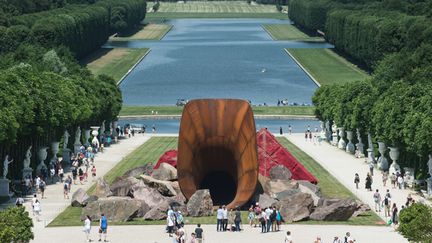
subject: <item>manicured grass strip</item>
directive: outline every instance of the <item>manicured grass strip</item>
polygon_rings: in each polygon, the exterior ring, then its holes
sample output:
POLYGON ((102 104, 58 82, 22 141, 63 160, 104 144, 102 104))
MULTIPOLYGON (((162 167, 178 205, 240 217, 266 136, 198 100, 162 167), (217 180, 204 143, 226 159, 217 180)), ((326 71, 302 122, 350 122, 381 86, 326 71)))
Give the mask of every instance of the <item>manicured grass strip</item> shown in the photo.
MULTIPOLYGON (((301 115, 314 116, 314 106, 284 106, 276 107, 278 106, 273 107, 253 106, 252 108, 255 115, 301 115)), ((157 111, 159 115, 181 115, 183 107, 171 106, 123 106, 119 116, 147 115, 151 115, 153 111, 157 111)))
MULTIPOLYGON (((191 1, 186 3, 166 2, 160 2, 160 6, 157 12, 173 12, 196 13, 223 13, 227 12, 232 13, 278 13, 276 6, 271 4, 267 5, 258 4, 256 5, 252 5, 248 4, 244 1, 191 1)), ((150 13, 154 4, 148 2, 147 7, 147 12, 150 13)))
POLYGON ((154 21, 160 21, 166 19, 189 18, 265 18, 284 19, 288 19, 288 15, 285 13, 239 13, 229 12, 211 13, 177 12, 158 12, 154 13, 148 12, 145 19, 147 22, 154 21))
POLYGON ((126 40, 124 41, 135 40, 159 40, 163 38, 169 31, 172 27, 172 25, 162 24, 148 24, 146 25, 140 26, 133 34, 119 37, 113 37, 109 39, 112 41, 119 41, 126 40))
POLYGON ((314 48, 309 48, 305 49, 286 49, 321 85, 332 84, 338 84, 347 82, 363 80, 369 77, 367 73, 357 67, 330 49, 314 48))
MULTIPOLYGON (((316 161, 284 137, 277 137, 278 142, 283 146, 300 162, 304 165, 306 169, 310 172, 316 177, 318 181, 318 185, 321 189, 322 195, 328 198, 350 198, 358 200, 358 198, 349 190, 343 185, 316 161)), ((372 211, 363 216, 350 218, 348 222, 332 222, 310 221, 306 221, 302 223, 309 224, 341 224, 364 225, 382 225, 382 219, 372 211)))
POLYGON ((82 61, 93 74, 98 75, 104 74, 113 77, 117 81, 119 81, 139 60, 149 52, 147 48, 138 49, 128 48, 102 48, 87 57, 82 61))
POLYGON ((324 39, 320 37, 311 37, 298 29, 294 26, 289 24, 264 24, 263 27, 271 37, 275 40, 287 40, 308 41, 324 41, 324 39))

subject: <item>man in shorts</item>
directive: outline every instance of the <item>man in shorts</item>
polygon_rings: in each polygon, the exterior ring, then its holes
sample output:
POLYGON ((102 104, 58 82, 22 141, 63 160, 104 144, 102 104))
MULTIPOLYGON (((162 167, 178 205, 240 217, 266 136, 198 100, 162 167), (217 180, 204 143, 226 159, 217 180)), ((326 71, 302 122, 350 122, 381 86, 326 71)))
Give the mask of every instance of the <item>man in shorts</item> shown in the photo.
POLYGON ((198 243, 202 243, 203 241, 203 229, 201 228, 201 224, 197 224, 197 229, 196 227, 195 232, 196 238, 198 243))
POLYGON ((106 238, 107 236, 107 229, 108 223, 107 218, 103 215, 105 214, 101 214, 100 222, 99 233, 99 239, 98 241, 100 242, 102 238, 102 233, 104 236, 104 242, 107 242, 106 238))

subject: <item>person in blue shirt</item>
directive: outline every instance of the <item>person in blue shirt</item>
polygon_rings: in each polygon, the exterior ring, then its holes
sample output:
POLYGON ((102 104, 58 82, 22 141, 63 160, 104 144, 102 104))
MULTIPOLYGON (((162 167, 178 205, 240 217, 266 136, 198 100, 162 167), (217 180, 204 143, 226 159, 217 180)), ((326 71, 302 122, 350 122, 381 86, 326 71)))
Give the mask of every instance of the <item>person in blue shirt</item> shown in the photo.
POLYGON ((107 242, 106 238, 107 236, 107 231, 108 223, 107 219, 104 214, 101 214, 100 222, 99 233, 99 242, 100 242, 102 238, 102 233, 104 236, 104 242, 107 242))

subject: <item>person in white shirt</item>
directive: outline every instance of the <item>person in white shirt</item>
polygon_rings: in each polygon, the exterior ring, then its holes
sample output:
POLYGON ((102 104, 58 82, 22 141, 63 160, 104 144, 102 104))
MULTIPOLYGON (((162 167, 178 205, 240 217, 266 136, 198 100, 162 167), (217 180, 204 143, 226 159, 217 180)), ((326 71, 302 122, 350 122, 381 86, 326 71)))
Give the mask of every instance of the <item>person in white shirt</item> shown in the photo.
POLYGON ((86 219, 84 221, 84 231, 86 235, 86 238, 87 242, 91 242, 92 240, 90 239, 91 225, 91 220, 89 215, 86 215, 86 219))
POLYGON ((273 211, 270 207, 266 209, 265 212, 266 221, 267 225, 267 228, 266 232, 269 232, 271 228, 271 225, 272 223, 270 219, 270 215, 271 215, 273 211))
POLYGON ((284 243, 293 243, 292 236, 291 237, 291 232, 289 231, 287 231, 287 233, 285 237, 284 243))
POLYGON ((37 196, 35 193, 33 199, 32 197, 32 202, 31 202, 33 217, 35 215, 34 206, 34 205, 37 200, 37 196))
POLYGON ((226 231, 227 230, 228 220, 228 211, 225 205, 222 206, 223 212, 223 231, 226 231))
POLYGON ((41 180, 39 176, 36 176, 35 183, 36 191, 38 192, 39 191, 39 187, 40 183, 41 180))
POLYGON ((217 211, 217 231, 223 231, 223 212, 224 214, 223 210, 224 211, 220 205, 217 211))
POLYGON ((39 201, 38 200, 37 198, 33 204, 33 210, 35 214, 36 218, 36 219, 39 223, 40 220, 39 218, 41 211, 41 206, 39 201))

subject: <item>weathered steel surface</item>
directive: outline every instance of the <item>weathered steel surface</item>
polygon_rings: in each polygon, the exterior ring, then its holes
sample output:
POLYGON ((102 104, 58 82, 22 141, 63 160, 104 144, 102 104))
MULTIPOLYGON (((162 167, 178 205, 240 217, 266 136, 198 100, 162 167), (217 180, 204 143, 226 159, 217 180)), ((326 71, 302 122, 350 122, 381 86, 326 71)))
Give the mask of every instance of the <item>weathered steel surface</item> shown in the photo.
POLYGON ((227 206, 230 208, 242 205, 248 201, 253 194, 257 183, 258 173, 257 150, 255 124, 252 110, 249 104, 245 100, 227 99, 200 99, 190 101, 184 108, 181 120, 178 144, 178 179, 181 190, 187 199, 191 197, 196 190, 200 189, 204 178, 208 175, 214 173, 225 173, 232 177, 236 184, 235 193, 232 200, 227 206))

